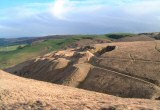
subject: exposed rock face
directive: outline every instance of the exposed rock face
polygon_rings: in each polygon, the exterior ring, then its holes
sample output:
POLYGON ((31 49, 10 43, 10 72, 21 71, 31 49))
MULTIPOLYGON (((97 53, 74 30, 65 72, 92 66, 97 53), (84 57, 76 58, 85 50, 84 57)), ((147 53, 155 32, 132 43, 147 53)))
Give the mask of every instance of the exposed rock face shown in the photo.
POLYGON ((0 70, 0 110, 159 110, 160 108, 160 102, 155 100, 133 99, 125 99, 109 95, 94 92, 83 90, 77 89, 75 88, 62 86, 35 80, 29 79, 24 78, 13 75, 10 74, 0 70))
POLYGON ((18 65, 12 68, 7 69, 7 71, 24 77, 45 81, 74 87, 82 88, 88 90, 100 92, 114 95, 124 97, 142 98, 155 99, 160 99, 160 41, 146 41, 144 42, 128 42, 101 44, 97 44, 81 48, 73 49, 68 49, 47 54, 47 55, 36 58, 18 65))

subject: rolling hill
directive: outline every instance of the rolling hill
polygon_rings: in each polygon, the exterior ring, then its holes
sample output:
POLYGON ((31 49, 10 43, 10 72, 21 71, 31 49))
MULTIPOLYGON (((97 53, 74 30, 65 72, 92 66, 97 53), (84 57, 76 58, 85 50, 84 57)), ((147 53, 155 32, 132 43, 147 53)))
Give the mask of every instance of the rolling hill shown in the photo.
POLYGON ((38 56, 43 55, 49 52, 66 48, 71 48, 93 44, 101 43, 118 42, 123 42, 142 41, 153 41, 156 39, 158 39, 159 33, 145 33, 139 34, 121 33, 111 33, 113 34, 95 35, 52 35, 41 37, 17 38, 6 38, 8 39, 1 38, 0 41, 0 68, 3 69, 7 68, 27 60, 38 56), (26 46, 21 46, 21 45, 25 45, 26 46))
POLYGON ((55 51, 42 56, 37 57, 17 65, 11 68, 5 70, 9 72, 21 76, 38 80, 75 87, 93 91, 109 94, 122 97, 137 98, 144 98, 160 100, 160 76, 159 72, 160 64, 160 41, 156 40, 154 41, 148 41, 126 42, 120 42, 97 44, 93 44, 88 46, 84 46, 77 48, 72 48, 59 51, 55 51))
POLYGON ((26 46, 22 46, 21 44, 17 45, 10 46, 4 47, 0 47, 0 50, 4 50, 2 51, 0 51, 0 68, 3 69, 17 64, 30 59, 38 56, 43 55, 52 51, 54 51, 69 47, 75 47, 79 45, 86 45, 96 43, 103 43, 110 42, 110 40, 107 40, 107 39, 100 36, 98 37, 93 36, 93 37, 76 36, 77 37, 71 37, 65 38, 61 37, 58 39, 55 38, 53 39, 49 37, 48 37, 41 39, 38 38, 38 39, 30 44, 22 44, 26 46))

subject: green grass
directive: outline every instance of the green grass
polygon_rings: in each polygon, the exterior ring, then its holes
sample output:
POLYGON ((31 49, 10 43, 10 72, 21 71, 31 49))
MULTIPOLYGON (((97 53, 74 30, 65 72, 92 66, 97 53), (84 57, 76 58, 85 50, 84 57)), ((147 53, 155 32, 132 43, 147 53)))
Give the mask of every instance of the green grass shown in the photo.
POLYGON ((0 48, 0 52, 5 52, 17 50, 18 47, 22 47, 22 48, 27 45, 25 44, 21 45, 17 45, 9 46, 1 46, 0 48))
POLYGON ((135 35, 136 34, 128 33, 110 33, 112 34, 108 34, 104 35, 108 38, 113 39, 118 39, 126 37, 131 37, 135 35))
POLYGON ((0 51, 0 68, 3 69, 11 66, 22 62, 29 59, 36 57, 40 55, 42 55, 49 52, 61 49, 67 45, 76 41, 78 40, 73 38, 68 38, 66 39, 61 39, 47 40, 37 44, 29 45, 24 46, 22 49, 16 49, 18 48, 17 44, 16 46, 9 47, 11 48, 6 51, 0 51))

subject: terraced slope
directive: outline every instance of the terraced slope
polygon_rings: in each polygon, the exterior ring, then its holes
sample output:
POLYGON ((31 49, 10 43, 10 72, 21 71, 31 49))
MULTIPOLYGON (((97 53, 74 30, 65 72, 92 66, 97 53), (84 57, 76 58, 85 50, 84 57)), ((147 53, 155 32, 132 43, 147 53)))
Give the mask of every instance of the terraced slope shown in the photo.
POLYGON ((133 99, 125 99, 109 95, 94 92, 83 90, 78 89, 70 87, 60 86, 62 85, 57 85, 40 81, 30 80, 32 79, 27 79, 16 76, 10 74, 0 70, 0 110, 159 110, 160 108, 160 102, 158 101, 153 100, 133 99))
POLYGON ((160 41, 147 41, 143 42, 125 42, 117 43, 97 44, 81 48, 71 49, 64 50, 50 53, 31 60, 18 65, 12 68, 7 69, 7 71, 17 75, 25 77, 54 83, 59 84, 70 86, 98 92, 110 94, 123 97, 137 98, 160 99, 160 41))

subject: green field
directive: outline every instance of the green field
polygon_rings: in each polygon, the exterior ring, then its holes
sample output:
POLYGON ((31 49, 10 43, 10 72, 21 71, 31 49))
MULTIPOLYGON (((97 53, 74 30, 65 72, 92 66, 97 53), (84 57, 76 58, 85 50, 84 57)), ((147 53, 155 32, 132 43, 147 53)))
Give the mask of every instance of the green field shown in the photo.
POLYGON ((23 47, 27 45, 25 44, 21 45, 17 45, 9 46, 1 46, 0 48, 0 52, 5 52, 17 50, 17 48, 23 47))
POLYGON ((79 39, 81 38, 79 37, 75 38, 77 39, 74 38, 60 39, 46 40, 42 42, 33 44, 31 45, 22 45, 20 49, 19 47, 18 49, 19 45, 4 47, 1 47, 0 52, 0 68, 3 69, 14 65, 22 62, 29 59, 36 57, 40 55, 42 55, 49 52, 61 49, 67 45, 72 43, 78 40, 79 39))

